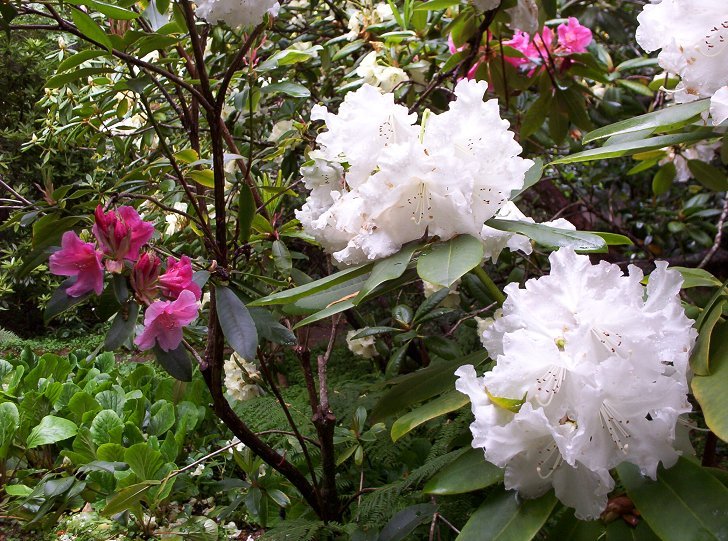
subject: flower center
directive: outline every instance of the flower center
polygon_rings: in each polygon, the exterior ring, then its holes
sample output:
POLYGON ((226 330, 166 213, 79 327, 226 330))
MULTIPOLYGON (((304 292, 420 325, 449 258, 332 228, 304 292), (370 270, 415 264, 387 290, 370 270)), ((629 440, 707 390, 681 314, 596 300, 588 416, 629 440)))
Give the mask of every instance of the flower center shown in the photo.
POLYGON ((538 476, 542 479, 548 479, 558 468, 563 462, 563 458, 555 442, 553 442, 548 445, 540 449, 537 453, 539 457, 536 469, 538 476))
POLYGON ((629 447, 628 441, 631 436, 627 426, 630 421, 624 418, 620 412, 609 403, 606 399, 602 404, 599 411, 600 419, 602 424, 602 428, 608 431, 611 438, 621 452, 626 454, 629 447))
POLYGON ((552 401, 554 397, 559 391, 566 376, 567 370, 563 367, 551 365, 545 374, 536 380, 537 384, 535 397, 537 402, 542 406, 548 406, 552 401))

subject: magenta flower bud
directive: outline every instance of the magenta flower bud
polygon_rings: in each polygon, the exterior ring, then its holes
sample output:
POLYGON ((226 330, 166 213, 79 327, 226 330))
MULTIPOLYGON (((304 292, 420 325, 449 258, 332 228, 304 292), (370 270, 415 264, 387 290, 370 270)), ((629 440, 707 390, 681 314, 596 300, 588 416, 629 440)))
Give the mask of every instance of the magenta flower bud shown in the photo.
POLYGON ((202 294, 200 286, 193 281, 193 272, 189 256, 182 256, 178 262, 173 256, 168 259, 166 272, 159 277, 159 284, 163 295, 168 298, 173 299, 177 299, 181 293, 186 290, 192 292, 197 300, 200 300, 202 294))
POLYGON ((153 348, 156 342, 164 352, 175 350, 182 343, 183 333, 183 327, 189 324, 197 318, 200 305, 191 291, 187 290, 181 292, 177 300, 173 301, 155 301, 146 309, 144 321, 144 330, 135 340, 135 344, 142 350, 147 350, 153 348))
POLYGON ((110 258, 105 264, 109 271, 116 273, 121 272, 124 260, 135 261, 139 258, 139 252, 143 245, 147 243, 154 233, 154 226, 150 223, 143 221, 135 209, 128 206, 123 206, 105 213, 100 204, 95 210, 95 223, 92 230, 105 254, 110 258))
POLYGON ((77 276, 76 282, 65 291, 70 297, 79 297, 93 290, 99 296, 103 290, 103 265, 101 264, 102 252, 98 251, 93 243, 85 243, 74 231, 67 231, 62 238, 62 248, 51 256, 49 262, 51 273, 63 276, 77 276))
POLYGON ((141 302, 148 305, 152 303, 157 296, 158 284, 161 262, 157 256, 151 253, 145 252, 140 257, 134 265, 131 275, 131 285, 134 290, 136 298, 141 302))

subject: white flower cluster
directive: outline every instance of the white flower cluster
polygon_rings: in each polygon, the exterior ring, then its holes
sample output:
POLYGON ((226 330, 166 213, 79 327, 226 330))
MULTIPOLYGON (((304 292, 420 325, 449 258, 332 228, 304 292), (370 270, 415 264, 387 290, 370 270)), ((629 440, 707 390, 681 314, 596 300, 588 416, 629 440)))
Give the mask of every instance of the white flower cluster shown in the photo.
POLYGON ((256 26, 262 22, 266 13, 274 16, 278 14, 281 5, 275 0, 197 0, 197 16, 205 20, 211 24, 215 24, 223 22, 232 28, 256 26))
POLYGON ((721 142, 715 143, 699 143, 686 148, 672 147, 665 149, 667 153, 666 157, 659 161, 659 166, 672 162, 676 169, 675 181, 679 182, 686 182, 693 177, 692 172, 690 171, 688 162, 692 160, 698 160, 703 162, 710 163, 713 159, 717 150, 721 148, 721 142))
POLYGON ((227 393, 235 400, 242 401, 246 401, 261 395, 261 389, 255 381, 260 381, 260 375, 255 365, 246 361, 236 353, 234 353, 224 364, 224 372, 225 374, 224 383, 227 393))
POLYGON ((375 338, 374 336, 368 336, 360 338, 352 338, 357 334, 365 330, 365 329, 352 330, 348 331, 346 338, 348 349, 355 355, 368 359, 372 359, 378 355, 375 338))
POLYGON ((501 317, 484 329, 483 341, 496 366, 480 378, 471 365, 458 368, 456 388, 470 397, 475 422, 471 424, 474 447, 483 448, 487 460, 505 469, 505 488, 518 490, 523 497, 536 498, 553 486, 557 497, 566 505, 575 508, 577 518, 588 519, 599 517, 615 484, 608 471, 625 461, 638 465, 642 473, 654 478, 659 461, 668 467, 674 464, 679 454, 674 448, 677 417, 689 411, 687 378, 689 354, 697 335, 679 302, 681 275, 660 261, 644 290, 641 271, 633 266, 626 277, 618 266, 603 262, 593 267, 587 257, 564 248, 550 255, 551 275, 527 281, 524 290, 512 283, 504 289, 508 295, 501 317))
POLYGON ((660 66, 667 71, 680 75, 681 81, 673 94, 678 103, 690 102, 700 98, 711 97, 711 115, 715 126, 728 119, 728 52, 728 3, 724 0, 652 0, 638 17, 637 40, 641 47, 649 52, 661 49, 658 58, 660 66))
POLYGON ((409 76, 405 71, 398 67, 379 64, 376 50, 372 51, 364 57, 355 71, 356 75, 363 78, 365 84, 377 87, 383 92, 391 92, 401 83, 409 80, 409 76))
POLYGON ((421 238, 426 234, 446 240, 460 234, 481 235, 484 222, 494 216, 508 200, 512 191, 522 188, 525 174, 534 162, 519 157, 521 148, 508 128, 508 122, 500 117, 497 100, 482 101, 488 83, 462 80, 455 89, 456 100, 446 112, 425 117, 422 125, 415 124, 416 116, 394 102, 394 97, 367 84, 347 95, 337 115, 320 106, 313 107, 312 120, 324 120, 329 130, 318 135, 319 149, 310 154, 313 163, 302 169, 304 183, 311 192, 303 208, 296 213, 306 232, 314 237, 339 263, 350 264, 385 257, 397 252, 403 244, 421 238))
POLYGON ((369 8, 362 6, 363 10, 351 3, 347 3, 347 11, 349 16, 348 27, 349 32, 346 34, 346 38, 350 41, 357 39, 360 35, 368 26, 394 20, 394 15, 393 10, 389 4, 385 2, 380 2, 369 8))

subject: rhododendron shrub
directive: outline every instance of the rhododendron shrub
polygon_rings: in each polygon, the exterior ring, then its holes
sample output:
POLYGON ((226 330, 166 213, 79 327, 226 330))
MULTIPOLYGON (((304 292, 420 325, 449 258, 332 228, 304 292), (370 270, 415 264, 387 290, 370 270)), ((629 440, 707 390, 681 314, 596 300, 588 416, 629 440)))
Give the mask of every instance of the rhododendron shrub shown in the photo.
POLYGON ((93 369, 74 352, 72 384, 56 357, 0 361, 0 489, 13 517, 58 516, 70 509, 97 510, 143 536, 222 536, 217 520, 233 520, 230 537, 261 530, 272 539, 666 539, 726 539, 728 496, 721 467, 728 434, 726 419, 726 237, 728 178, 724 122, 726 118, 725 2, 672 0, 635 3, 514 0, 343 2, 249 0, 35 3, 21 0, 0 6, 0 29, 14 38, 28 32, 56 32, 48 59, 57 65, 38 104, 44 116, 23 148, 40 163, 22 174, 0 152, 1 231, 30 237, 23 247, 3 249, 0 292, 8 269, 19 266, 19 282, 53 281, 55 292, 39 296, 46 323, 62 334, 59 318, 75 311, 89 325, 72 331, 103 334, 104 359, 93 369), (88 152, 93 169, 67 186, 45 164, 66 145, 88 152), (110 351, 137 389, 122 388, 112 378, 110 351), (84 373, 104 387, 93 391, 84 373), (215 510, 182 501, 210 502, 215 510), (173 499, 183 510, 172 519, 173 499))

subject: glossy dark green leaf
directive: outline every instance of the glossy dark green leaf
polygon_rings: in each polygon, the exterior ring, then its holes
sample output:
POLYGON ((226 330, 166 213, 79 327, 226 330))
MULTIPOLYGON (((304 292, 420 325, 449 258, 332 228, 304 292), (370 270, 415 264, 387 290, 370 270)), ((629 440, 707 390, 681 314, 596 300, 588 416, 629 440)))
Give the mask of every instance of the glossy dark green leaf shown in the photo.
POLYGON ((257 354, 258 337, 256 326, 245 305, 230 287, 215 286, 217 316, 224 335, 228 343, 240 356, 249 361, 255 360, 257 354))
POLYGON ((424 485, 423 492, 436 495, 449 495, 460 494, 477 491, 503 481, 503 470, 485 460, 483 450, 470 448, 452 462, 443 468, 424 485))
POLYGON ((92 293, 90 292, 78 297, 71 297, 65 291, 75 283, 76 277, 65 280, 60 287, 55 290, 47 304, 44 313, 44 321, 47 323, 57 316, 70 309, 82 303, 91 297, 92 293))
POLYGON ((585 135, 584 143, 617 135, 646 130, 653 132, 658 128, 667 131, 687 125, 696 119, 709 108, 709 100, 701 100, 672 106, 657 111, 612 124, 595 130, 585 135))
POLYGON ((420 525, 431 521, 434 514, 437 510, 437 505, 429 503, 411 505, 395 514, 380 532, 377 541, 401 541, 409 538, 410 534, 420 525))
POLYGON ((108 351, 114 351, 123 345, 133 334, 139 311, 139 305, 134 302, 130 302, 122 307, 114 319, 105 339, 104 348, 108 351))
POLYGON ((417 247, 416 243, 402 248, 397 254, 376 262, 367 280, 354 300, 354 305, 358 304, 370 293, 377 287, 385 282, 399 278, 405 271, 417 247))
POLYGON ((641 516, 662 541, 678 541, 695 540, 716 541, 728 539, 728 489, 707 471, 697 464, 685 458, 681 458, 676 465, 669 469, 659 469, 656 482, 641 475, 637 467, 628 463, 623 464, 618 467, 619 476, 630 497, 641 516))
POLYGON ((102 46, 110 52, 111 52, 113 48, 111 40, 101 27, 88 15, 79 9, 71 9, 71 15, 72 19, 79 31, 91 40, 102 46))
POLYGON ((603 522, 599 521, 583 521, 575 518, 574 513, 568 510, 562 516, 557 523, 549 532, 548 541, 597 541, 602 538, 605 531, 605 526, 603 522))
POLYGON ((696 375, 691 382, 691 387, 696 399, 700 405, 707 426, 720 438, 724 441, 728 441, 728 397, 728 350, 728 323, 724 322, 714 328, 711 338, 710 351, 710 375, 706 376, 696 375))
POLYGON ((653 179, 652 186, 652 190, 655 195, 659 196, 667 192, 671 188, 676 175, 676 168, 673 162, 668 162, 659 168, 653 179))
POLYGON ((166 352, 161 349, 157 344, 154 348, 155 356, 157 360, 168 373, 178 380, 188 382, 192 380, 192 360, 183 344, 181 344, 177 349, 166 352))
POLYGON ((516 221, 496 219, 491 219, 485 224, 499 230, 523 234, 543 246, 551 248, 567 247, 581 251, 597 251, 606 248, 606 241, 599 236, 592 233, 560 229, 540 224, 516 221))
POLYGON ((688 166, 691 172, 697 181, 710 190, 718 192, 728 191, 728 178, 724 171, 700 160, 688 160, 688 166))
POLYGON ((112 516, 128 510, 141 502, 149 489, 160 484, 160 480, 146 480, 144 481, 124 488, 117 492, 108 500, 106 505, 100 513, 104 516, 112 516))
POLYGON ((606 532, 606 541, 661 541, 657 536, 644 521, 640 521, 635 528, 629 525, 619 518, 607 525, 606 532))
POLYGON ((551 492, 535 500, 525 500, 518 497, 515 492, 501 490, 490 495, 486 500, 472 515, 455 541, 531 541, 546 522, 557 503, 556 497, 551 492))
POLYGON ((273 83, 266 86, 261 89, 261 93, 266 94, 281 93, 296 98, 306 98, 312 96, 308 88, 300 84, 289 81, 283 82, 273 83))
POLYGON ((461 235, 450 240, 437 245, 429 252, 420 255, 417 264, 417 272, 422 279, 440 286, 449 287, 469 271, 482 262, 484 253, 483 241, 468 235, 461 235))
POLYGON ((26 446, 29 449, 44 445, 50 444, 65 440, 75 436, 78 431, 78 426, 70 420, 50 415, 47 415, 35 426, 27 437, 26 446))
POLYGON ((487 358, 487 353, 484 349, 471 354, 454 362, 440 362, 406 375, 400 376, 392 380, 393 385, 390 390, 386 392, 373 408, 370 416, 372 422, 379 422, 390 416, 453 388, 456 378, 454 374, 458 367, 465 364, 472 364, 478 366, 484 363, 487 358))
POLYGON ((461 408, 469 402, 468 397, 460 392, 454 390, 440 397, 433 400, 424 405, 417 408, 396 420, 393 424, 391 430, 391 435, 392 441, 396 441, 418 426, 430 420, 461 408))

